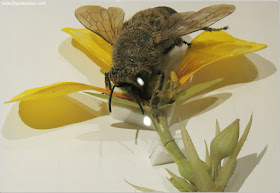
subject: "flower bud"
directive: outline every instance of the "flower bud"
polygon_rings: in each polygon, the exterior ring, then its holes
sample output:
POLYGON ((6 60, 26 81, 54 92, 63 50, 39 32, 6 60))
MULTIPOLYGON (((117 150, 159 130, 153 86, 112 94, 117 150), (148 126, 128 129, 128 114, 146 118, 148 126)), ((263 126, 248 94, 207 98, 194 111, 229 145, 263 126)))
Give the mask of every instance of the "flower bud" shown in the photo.
POLYGON ((239 119, 237 119, 231 124, 221 132, 212 140, 210 148, 210 161, 212 177, 214 180, 217 175, 217 170, 218 166, 222 159, 223 159, 231 155, 234 151, 236 147, 238 141, 239 135, 239 119))

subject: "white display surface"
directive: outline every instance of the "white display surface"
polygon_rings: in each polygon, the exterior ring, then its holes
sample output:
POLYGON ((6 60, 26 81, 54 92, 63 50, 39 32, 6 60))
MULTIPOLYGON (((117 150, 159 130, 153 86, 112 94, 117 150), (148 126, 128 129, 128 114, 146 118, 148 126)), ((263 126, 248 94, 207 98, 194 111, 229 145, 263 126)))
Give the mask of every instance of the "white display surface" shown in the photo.
MULTIPOLYGON (((99 68, 85 55, 71 45, 71 37, 60 30, 65 27, 83 28, 74 15, 74 10, 83 5, 117 6, 125 10, 127 20, 137 11, 157 6, 170 6, 179 12, 196 11, 206 6, 223 3, 236 5, 236 11, 231 15, 214 24, 213 27, 230 26, 228 33, 239 39, 268 44, 267 48, 258 52, 210 65, 203 69, 194 76, 193 82, 199 82, 227 76, 225 86, 194 98, 182 105, 176 106, 171 121, 171 129, 175 134, 179 127, 177 115, 181 115, 201 158, 204 159, 205 153, 204 139, 209 144, 214 137, 216 119, 219 120, 220 126, 224 128, 239 117, 242 133, 253 112, 253 124, 247 140, 239 155, 239 160, 234 174, 227 187, 227 191, 279 192, 279 89, 279 2, 217 2, 213 1, 203 2, 150 1, 120 2, 108 1, 104 2, 90 1, 42 1, 47 5, 3 5, 3 0, 0 2, 1 16, 1 156, 1 192, 95 192, 105 191, 114 192, 118 191, 125 192, 136 191, 124 179, 134 184, 162 191, 176 191, 166 178, 167 174, 165 167, 178 174, 176 164, 152 166, 149 157, 149 148, 157 138, 157 132, 121 122, 106 114, 90 120, 52 129, 34 129, 25 124, 18 115, 19 103, 3 104, 24 90, 60 82, 79 82, 104 87, 104 76, 99 72, 99 68), (136 129, 140 129, 135 143, 136 129), (239 61, 248 61, 243 67, 239 61)), ((103 108, 96 99, 77 93, 70 96, 87 104, 94 109, 103 108)), ((185 38, 193 38, 201 32, 196 32, 185 38)))

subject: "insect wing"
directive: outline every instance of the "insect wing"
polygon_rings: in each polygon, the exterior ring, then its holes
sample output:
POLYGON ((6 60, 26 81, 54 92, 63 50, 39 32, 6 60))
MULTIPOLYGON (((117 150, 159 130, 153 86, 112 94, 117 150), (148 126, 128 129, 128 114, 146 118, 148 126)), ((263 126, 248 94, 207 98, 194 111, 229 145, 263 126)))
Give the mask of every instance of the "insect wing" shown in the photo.
POLYGON ((108 14, 109 12, 110 19, 112 30, 114 33, 114 44, 119 35, 122 29, 124 18, 125 13, 124 12, 121 8, 115 7, 109 7, 108 10, 108 14))
POLYGON ((170 37, 174 37, 178 36, 177 34, 180 30, 179 31, 180 27, 185 27, 181 25, 185 22, 183 21, 188 21, 188 18, 194 14, 195 12, 191 11, 193 12, 185 12, 172 14, 166 23, 164 29, 161 34, 161 40, 169 39, 170 37))
POLYGON ((99 6, 84 6, 75 10, 75 15, 80 22, 88 29, 96 33, 102 37, 107 41, 112 44, 114 44, 115 43, 122 28, 124 17, 124 11, 120 8, 115 7, 111 7, 107 9, 104 8, 99 6))
POLYGON ((235 6, 231 5, 221 4, 220 5, 216 5, 207 7, 197 12, 190 12, 176 13, 172 15, 171 15, 166 24, 165 28, 158 39, 160 41, 176 37, 185 35, 201 29, 207 27, 211 25, 235 11, 235 6))

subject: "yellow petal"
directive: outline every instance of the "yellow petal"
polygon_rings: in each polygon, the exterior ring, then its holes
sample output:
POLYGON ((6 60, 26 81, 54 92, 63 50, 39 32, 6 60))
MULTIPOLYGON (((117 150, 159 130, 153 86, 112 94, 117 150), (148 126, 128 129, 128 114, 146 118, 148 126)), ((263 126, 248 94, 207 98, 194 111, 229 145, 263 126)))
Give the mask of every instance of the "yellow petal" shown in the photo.
POLYGON ((112 51, 113 49, 111 45, 101 37, 95 33, 87 29, 79 29, 65 28, 61 30, 71 35, 76 41, 77 42, 73 41, 73 45, 77 48, 81 50, 83 52, 92 60, 99 66, 106 71, 109 71, 111 67, 112 63, 112 51))
POLYGON ((101 116, 107 115, 107 104, 104 102, 95 104, 100 107, 95 110, 72 98, 65 96, 59 96, 40 100, 31 100, 21 101, 19 105, 19 115, 23 122, 30 127, 36 129, 49 129, 63 126, 75 123, 81 122, 101 116))
MULTIPOLYGON (((20 101, 29 100, 34 100, 43 99, 51 97, 55 97, 64 95, 80 91, 87 90, 92 90, 108 94, 110 93, 110 90, 85 84, 73 82, 60 82, 62 83, 58 83, 42 87, 35 88, 33 89, 27 90, 14 97, 9 101, 8 102, 20 101)), ((114 95, 121 98, 131 98, 121 93, 114 92, 114 95)))
POLYGON ((268 47, 264 44, 260 44, 253 42, 249 42, 235 38, 223 31, 213 32, 204 32, 197 36, 196 38, 192 40, 192 47, 189 49, 187 49, 185 56, 176 73, 179 79, 180 84, 184 84, 191 76, 205 66, 221 59, 253 52, 268 47))

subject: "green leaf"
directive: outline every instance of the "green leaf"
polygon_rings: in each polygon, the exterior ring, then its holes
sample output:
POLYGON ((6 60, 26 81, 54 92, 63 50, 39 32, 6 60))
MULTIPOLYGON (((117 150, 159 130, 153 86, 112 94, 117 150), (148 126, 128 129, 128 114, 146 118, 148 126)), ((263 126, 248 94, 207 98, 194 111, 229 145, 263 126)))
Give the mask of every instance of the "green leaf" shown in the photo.
POLYGON ((181 176, 188 180, 188 181, 192 182, 196 179, 195 178, 193 174, 193 171, 190 161, 186 159, 180 159, 175 162, 178 166, 179 174, 180 172, 181 176))
POLYGON ((164 192, 162 191, 154 190, 149 188, 138 186, 132 184, 125 180, 124 181, 136 189, 143 192, 164 192))
POLYGON ((198 155, 191 139, 181 120, 180 118, 180 120, 182 137, 186 151, 187 154, 193 170, 193 175, 195 176, 195 180, 194 182, 200 191, 205 191, 209 192, 216 191, 216 186, 212 180, 209 174, 205 168, 203 163, 200 159, 198 155))
POLYGON ((210 156, 208 147, 206 141, 204 141, 205 143, 206 149, 206 153, 205 162, 209 168, 210 166, 210 156))
MULTIPOLYGON (((175 174, 170 171, 171 170, 166 169, 169 174, 172 178, 175 181, 181 186, 179 187, 183 187, 181 189, 182 189, 189 192, 194 192, 195 190, 195 188, 187 182, 184 178, 176 176, 175 174)), ((180 189, 179 189, 173 184, 179 191, 180 189)))
MULTIPOLYGON (((217 136, 220 132, 220 128, 217 118, 216 121, 216 131, 215 135, 217 136)), ((219 174, 221 167, 221 161, 218 165, 217 171, 219 174)))
POLYGON ((159 107, 160 110, 165 110, 169 108, 170 108, 175 105, 175 102, 169 104, 167 104, 160 106, 159 107))
POLYGON ((220 172, 217 178, 215 183, 219 186, 218 191, 223 191, 229 179, 231 173, 233 169, 238 155, 246 140, 250 130, 252 122, 252 114, 250 120, 248 123, 245 130, 236 147, 234 151, 230 157, 229 158, 226 164, 222 167, 220 172))
MULTIPOLYGON (((135 104, 134 102, 123 99, 113 96, 112 97, 112 101, 117 103, 126 105, 137 108, 139 107, 136 102, 135 104)), ((95 93, 88 92, 84 92, 84 93, 97 97, 103 99, 107 99, 108 101, 109 97, 108 95, 107 95, 95 93)))
POLYGON ((220 132, 220 127, 217 119, 216 121, 216 131, 215 135, 217 136, 220 132))
POLYGON ((210 81, 195 85, 178 93, 175 98, 175 100, 176 102, 180 100, 187 99, 196 94, 216 84, 222 81, 224 79, 218 79, 210 81))
POLYGON ((173 102, 172 103, 163 105, 158 108, 160 109, 166 109, 172 107, 178 101, 185 99, 187 99, 204 90, 218 83, 224 79, 217 79, 215 80, 214 80, 199 84, 193 86, 178 93, 175 98, 173 102))
POLYGON ((186 190, 174 179, 174 178, 167 178, 172 185, 181 192, 190 192, 186 190))

